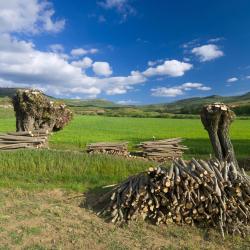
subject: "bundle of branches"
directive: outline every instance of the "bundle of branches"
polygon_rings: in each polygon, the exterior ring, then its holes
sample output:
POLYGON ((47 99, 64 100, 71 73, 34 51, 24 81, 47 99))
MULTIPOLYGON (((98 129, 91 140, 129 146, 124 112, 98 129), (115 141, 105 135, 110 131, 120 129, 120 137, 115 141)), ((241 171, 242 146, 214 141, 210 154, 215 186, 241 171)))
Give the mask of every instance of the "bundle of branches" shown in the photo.
POLYGON ((87 145, 87 152, 91 154, 107 154, 123 156, 129 156, 128 147, 128 142, 101 142, 97 143, 94 143, 87 145))
POLYGON ((41 91, 35 90, 25 90, 21 89, 23 90, 18 90, 12 100, 16 116, 16 131, 28 131, 32 130, 45 129, 51 131, 56 131, 61 129, 72 119, 73 115, 71 111, 63 104, 55 103, 49 100, 41 91))
POLYGON ((153 141, 149 141, 143 142, 138 145, 138 147, 142 150, 141 155, 147 159, 159 162, 164 162, 172 159, 179 158, 183 155, 183 151, 189 149, 185 146, 181 145, 182 139, 180 138, 173 138, 171 139, 157 140, 153 141))
POLYGON ((250 177, 245 174, 244 170, 238 171, 233 162, 225 163, 221 163, 217 160, 212 160, 206 161, 193 159, 189 162, 185 162, 180 159, 174 161, 169 170, 162 166, 151 168, 147 171, 131 177, 115 187, 100 199, 98 205, 103 205, 104 209, 98 213, 105 216, 114 223, 124 223, 139 217, 147 219, 156 224, 172 222, 179 224, 200 225, 213 226, 219 228, 224 238, 224 233, 246 235, 249 229, 250 221, 250 177))
POLYGON ((48 131, 42 130, 34 130, 36 131, 12 132, 4 134, 0 134, 0 150, 12 150, 26 148, 44 148, 48 147, 48 131))

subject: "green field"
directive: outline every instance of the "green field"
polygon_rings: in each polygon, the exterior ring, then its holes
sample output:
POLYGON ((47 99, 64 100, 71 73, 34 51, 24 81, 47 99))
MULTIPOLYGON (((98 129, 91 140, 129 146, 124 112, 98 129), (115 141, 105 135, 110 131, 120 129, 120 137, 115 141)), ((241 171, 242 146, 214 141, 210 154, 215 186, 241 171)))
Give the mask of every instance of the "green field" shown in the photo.
MULTIPOLYGON (((7 153, 3 152, 0 153, 0 168, 1 182, 2 186, 12 186, 41 187, 52 186, 70 188, 81 190, 91 187, 95 187, 120 181, 127 176, 147 168, 149 164, 144 162, 129 160, 122 160, 118 158, 101 156, 91 156, 82 153, 86 148, 86 144, 93 142, 106 141, 128 141, 130 150, 136 150, 136 144, 141 141, 150 140, 153 136, 157 139, 176 137, 181 137, 185 139, 183 143, 189 147, 189 150, 185 153, 184 157, 188 159, 194 156, 197 158, 207 158, 212 152, 207 133, 203 128, 199 119, 181 119, 147 118, 112 117, 96 116, 84 116, 76 115, 71 123, 61 131, 50 136, 50 147, 60 151, 51 151, 47 150, 35 151, 20 151, 7 153)), ((249 158, 250 154, 250 120, 237 120, 232 124, 231 135, 238 158, 249 158)), ((15 119, 12 111, 0 110, 0 132, 15 131, 15 119)))
MULTIPOLYGON (((191 149, 185 153, 185 159, 193 156, 205 158, 212 152, 206 132, 198 119, 129 118, 96 116, 84 116, 76 115, 71 123, 63 130, 53 134, 50 138, 50 150, 20 150, 12 152, 0 152, 0 186, 1 190, 0 205, 0 249, 133 249, 136 244, 141 249, 248 249, 250 237, 244 238, 227 236, 222 245, 220 233, 213 229, 201 229, 194 227, 171 225, 162 225, 158 227, 141 222, 134 222, 123 228, 119 228, 106 222, 94 214, 87 202, 98 198, 104 190, 102 186, 118 183, 127 177, 142 171, 157 163, 154 163, 131 159, 123 159, 119 157, 100 155, 89 155, 83 152, 87 143, 101 141, 129 141, 130 150, 136 150, 135 146, 139 141, 150 140, 153 136, 158 139, 174 137, 181 137, 185 139, 184 143, 191 149), (85 204, 83 208, 78 205, 85 204), (158 240, 152 243, 152 239, 158 240)), ((250 120, 237 120, 232 125, 231 134, 238 158, 250 157, 250 120)), ((12 110, 0 110, 0 132, 15 131, 15 120, 12 110)))
MULTIPOLYGON (((204 129, 199 119, 177 119, 155 118, 142 118, 120 117, 86 116, 75 115, 74 120, 66 127, 61 131, 53 134, 50 138, 50 147, 53 148, 62 149, 83 150, 86 148, 86 144, 93 142, 108 141, 128 141, 131 150, 136 150, 135 145, 141 141, 150 140, 154 137, 157 139, 180 137, 185 139, 184 144, 190 148, 186 153, 185 157, 190 158, 191 156, 202 157, 208 157, 212 152, 207 133, 204 129)), ((250 120, 237 120, 232 124, 231 131, 231 135, 238 158, 245 158, 250 156, 250 120)), ((0 132, 11 131, 15 131, 15 120, 12 112, 7 112, 0 109, 0 132)))

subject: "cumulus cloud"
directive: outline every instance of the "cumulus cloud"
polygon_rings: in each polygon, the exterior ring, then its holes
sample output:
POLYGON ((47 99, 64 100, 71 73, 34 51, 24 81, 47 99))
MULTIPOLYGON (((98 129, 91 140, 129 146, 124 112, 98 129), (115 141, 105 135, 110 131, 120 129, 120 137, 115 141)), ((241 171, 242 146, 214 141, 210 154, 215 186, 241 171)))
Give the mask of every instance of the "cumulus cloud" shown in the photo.
POLYGON ((73 61, 72 60, 71 65, 84 69, 90 68, 92 65, 93 61, 92 59, 88 57, 84 57, 83 59, 77 61, 73 61))
POLYGON ((167 88, 168 87, 160 87, 151 89, 152 94, 153 96, 162 97, 174 97, 182 95, 186 94, 185 93, 185 91, 189 91, 193 89, 204 91, 205 91, 211 90, 211 88, 203 85, 202 83, 196 83, 188 82, 181 85, 167 88))
POLYGON ((193 66, 174 60, 165 62, 162 70, 157 67, 143 72, 137 71, 131 71, 127 76, 109 76, 113 73, 111 67, 108 62, 94 62, 90 57, 85 57, 80 60, 76 60, 70 61, 71 59, 63 56, 59 53, 55 51, 60 48, 56 46, 54 51, 42 51, 37 49, 33 43, 14 38, 10 35, 4 34, 0 34, 0 77, 2 86, 29 87, 38 88, 52 95, 60 96, 81 95, 88 97, 94 97, 101 93, 105 93, 109 95, 114 95, 123 94, 132 89, 134 85, 140 84, 148 81, 150 76, 159 75, 167 75, 175 77, 183 75, 187 69, 193 66), (88 76, 84 70, 88 68, 96 74, 96 76, 88 76))
POLYGON ((71 55, 76 57, 89 54, 96 54, 98 51, 98 49, 94 48, 86 50, 87 49, 80 48, 76 48, 78 49, 72 49, 70 53, 71 53, 71 55))
POLYGON ((237 81, 240 80, 236 77, 234 77, 227 79, 228 84, 229 83, 232 83, 237 81))
POLYGON ((94 71, 96 75, 103 76, 110 76, 112 74, 112 70, 108 62, 97 62, 93 63, 93 71, 94 71))
POLYGON ((245 77, 247 78, 245 79, 250 79, 250 75, 245 77))
POLYGON ((193 67, 192 64, 175 60, 166 60, 163 64, 159 65, 156 67, 151 67, 144 71, 143 73, 146 77, 159 76, 164 76, 162 75, 174 77, 183 76, 185 72, 189 70, 193 67))
POLYGON ((61 96, 66 96, 72 94, 82 94, 88 97, 93 97, 103 92, 110 94, 122 94, 129 90, 133 85, 142 83, 147 80, 139 71, 133 71, 127 76, 120 76, 100 78, 92 76, 88 76, 83 69, 89 68, 93 66, 93 71, 99 75, 109 76, 112 72, 110 65, 106 62, 97 62, 93 63, 91 58, 85 57, 82 60, 69 62, 67 59, 54 52, 44 52, 37 49, 33 43, 15 39, 9 35, 5 34, 0 35, 0 74, 1 86, 24 87, 29 87, 38 88, 52 95, 61 96))
POLYGON ((113 95, 123 94, 134 88, 134 85, 140 84, 149 80, 149 77, 158 76, 169 76, 176 77, 181 76, 188 70, 192 68, 191 64, 174 60, 160 62, 154 67, 150 67, 143 72, 137 71, 132 71, 128 74, 124 76, 112 76, 113 70, 108 62, 94 61, 85 54, 94 54, 99 51, 94 48, 90 49, 76 48, 71 51, 70 55, 65 53, 63 45, 59 43, 49 45, 48 50, 44 51, 37 49, 34 43, 16 37, 13 32, 24 35, 23 33, 35 33, 43 31, 57 32, 63 28, 64 20, 53 20, 54 12, 53 7, 48 1, 42 0, 11 0, 7 1, 0 1, 0 87, 24 87, 37 88, 51 95, 63 97, 79 96, 80 97, 95 97, 102 93, 113 95))
POLYGON ((8 0, 6 1, 0 1, 0 32, 8 32, 6 33, 14 32, 33 33, 37 33, 42 31, 53 32, 57 32, 61 31, 64 27, 65 23, 64 19, 54 21, 52 18, 55 12, 51 3, 47 1, 43 0, 40 1, 36 0, 8 0))
POLYGON ((223 56, 224 54, 222 50, 220 50, 218 46, 213 44, 207 44, 202 46, 193 48, 191 52, 198 57, 201 62, 210 61, 223 56))

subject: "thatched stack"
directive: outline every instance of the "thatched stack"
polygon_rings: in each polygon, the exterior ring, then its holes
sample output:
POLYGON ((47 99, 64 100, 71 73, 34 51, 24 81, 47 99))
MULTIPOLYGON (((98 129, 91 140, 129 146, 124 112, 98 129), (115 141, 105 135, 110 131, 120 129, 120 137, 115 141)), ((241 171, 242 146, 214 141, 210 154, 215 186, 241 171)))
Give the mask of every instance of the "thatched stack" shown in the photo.
POLYGON ((143 142, 138 145, 138 147, 141 151, 141 155, 147 159, 159 162, 163 162, 171 160, 177 158, 179 158, 183 155, 183 151, 189 149, 185 146, 181 145, 182 139, 180 138, 174 138, 170 139, 158 140, 153 141, 149 141, 143 142))
POLYGON ((12 132, 4 134, 0 134, 0 151, 11 150, 21 149, 28 148, 47 148, 48 146, 48 136, 49 132, 44 130, 34 130, 36 131, 12 132))
POLYGON ((16 131, 31 131, 35 130, 44 129, 51 131, 56 131, 62 129, 72 119, 73 115, 71 111, 64 104, 58 103, 52 101, 39 90, 26 90, 22 89, 18 90, 12 100, 16 116, 16 131))
POLYGON ((244 170, 238 171, 233 162, 225 163, 221 163, 217 160, 212 160, 206 161, 193 159, 191 162, 185 162, 181 160, 175 160, 169 169, 161 166, 155 168, 151 168, 146 172, 130 177, 100 198, 98 204, 105 207, 99 214, 106 216, 114 223, 122 223, 142 217, 151 221, 156 224, 172 222, 179 224, 200 225, 200 224, 220 228, 223 238, 225 233, 245 235, 249 232, 250 220, 250 177, 245 174, 244 170))
POLYGON ((129 156, 128 147, 128 142, 97 142, 99 143, 94 143, 87 145, 87 152, 90 154, 105 154, 114 155, 125 156, 129 156))

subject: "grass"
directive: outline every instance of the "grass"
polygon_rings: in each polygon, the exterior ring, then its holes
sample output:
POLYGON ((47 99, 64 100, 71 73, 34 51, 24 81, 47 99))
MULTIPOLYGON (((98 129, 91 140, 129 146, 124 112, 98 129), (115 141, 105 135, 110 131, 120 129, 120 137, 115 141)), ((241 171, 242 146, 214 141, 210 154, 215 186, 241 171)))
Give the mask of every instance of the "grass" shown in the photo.
POLYGON ((21 150, 14 152, 0 152, 0 186, 5 187, 19 187, 28 189, 61 188, 71 189, 81 191, 91 188, 95 188, 108 184, 117 183, 128 176, 144 170, 152 164, 142 161, 121 159, 117 157, 105 156, 102 155, 92 156, 82 153, 77 152, 73 152, 42 150, 21 150))
MULTIPOLYGON (((90 156, 78 151, 83 151, 88 143, 102 141, 129 141, 130 149, 134 149, 136 144, 141 141, 150 140, 154 136, 158 139, 176 137, 181 137, 185 139, 184 144, 191 148, 185 153, 185 158, 189 158, 193 156, 203 158, 208 157, 212 150, 209 142, 207 133, 203 128, 201 122, 197 119, 184 119, 180 120, 174 119, 146 118, 132 118, 93 116, 76 116, 73 121, 63 130, 54 134, 50 138, 50 147, 58 149, 77 150, 77 152, 53 151, 46 150, 32 151, 0 152, 0 186, 33 188, 56 187, 70 188, 76 190, 81 190, 117 182, 130 175, 145 169, 149 166, 149 163, 131 160, 122 160, 119 158, 104 156, 90 156)), ((237 120, 232 124, 231 135, 235 148, 236 153, 239 158, 249 157, 250 153, 250 121, 246 120, 237 120)), ((6 110, 0 109, 0 131, 14 131, 15 121, 13 112, 6 112, 6 110)))
MULTIPOLYGON (((174 119, 130 118, 121 118, 90 116, 77 116, 64 130, 54 134, 50 139, 50 146, 59 150, 21 150, 13 152, 0 152, 0 249, 124 249, 248 249, 250 242, 250 238, 228 237, 222 242, 219 232, 206 229, 198 229, 194 227, 171 225, 157 227, 141 222, 133 222, 121 229, 105 222, 88 209, 78 207, 83 198, 71 199, 73 197, 81 195, 83 191, 93 190, 94 192, 102 186, 117 183, 128 176, 139 172, 149 167, 152 163, 130 159, 123 159, 116 157, 100 155, 91 156, 81 152, 85 148, 87 143, 101 141, 115 141, 126 140, 130 142, 130 148, 134 148, 138 142, 150 139, 154 136, 158 139, 172 137, 183 137, 186 145, 190 148, 185 157, 189 158, 194 155, 198 157, 207 157, 211 150, 206 132, 203 128, 199 120, 189 119, 178 120, 174 119), (77 151, 69 151, 73 149, 77 151)), ((232 127, 231 133, 237 154, 241 157, 250 156, 250 139, 249 120, 236 120, 232 127)), ((0 132, 15 131, 15 120, 12 112, 0 109, 0 132)), ((92 194, 88 191, 86 199, 92 194)))
POLYGON ((71 198, 81 194, 76 192, 59 190, 27 191, 16 189, 1 189, 0 196, 0 228, 0 249, 31 249, 35 250, 50 249, 103 249, 108 250, 137 249, 191 249, 205 249, 209 250, 218 249, 224 250, 239 249, 249 249, 250 237, 244 238, 226 236, 226 240, 222 240, 219 232, 212 229, 204 229, 187 226, 180 226, 173 224, 155 226, 142 221, 132 222, 122 227, 117 227, 111 223, 107 223, 101 218, 95 215, 91 210, 87 209, 87 202, 83 197, 71 198), (81 208, 78 204, 82 204, 81 208))
MULTIPOLYGON (((212 152, 208 138, 207 132, 204 129, 199 119, 184 119, 180 120, 176 119, 146 118, 111 117, 93 116, 76 116, 71 124, 70 124, 63 130, 53 135, 50 140, 52 147, 59 148, 63 148, 84 149, 88 143, 102 141, 129 141, 130 148, 134 148, 135 145, 141 141, 150 140, 154 136, 158 139, 166 138, 181 137, 185 139, 184 145, 185 143, 190 149, 187 153, 187 157, 195 156, 207 156, 212 152)), ((232 125, 231 134, 237 155, 242 158, 250 155, 250 121, 246 120, 236 120, 232 125)))

